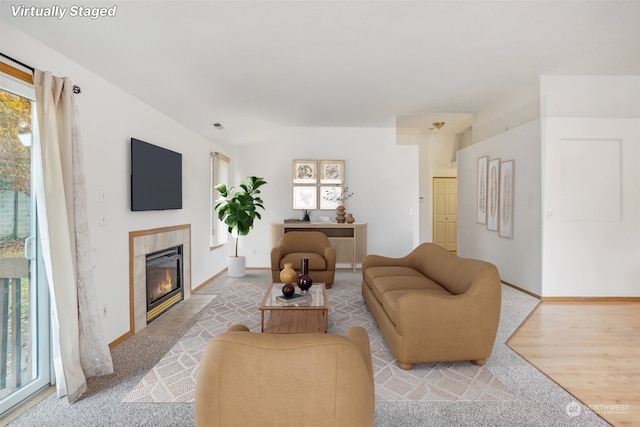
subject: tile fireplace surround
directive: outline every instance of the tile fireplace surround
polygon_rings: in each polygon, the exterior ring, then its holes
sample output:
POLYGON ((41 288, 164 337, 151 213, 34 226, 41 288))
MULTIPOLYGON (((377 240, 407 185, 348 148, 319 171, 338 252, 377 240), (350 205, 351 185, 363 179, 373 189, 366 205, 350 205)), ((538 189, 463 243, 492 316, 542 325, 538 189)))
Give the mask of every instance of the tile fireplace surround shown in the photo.
POLYGON ((188 224, 179 226, 133 231, 129 232, 129 257, 130 279, 130 313, 131 331, 135 334, 147 326, 146 313, 146 254, 162 250, 174 246, 183 245, 183 287, 185 300, 190 297, 191 289, 191 228, 188 224))

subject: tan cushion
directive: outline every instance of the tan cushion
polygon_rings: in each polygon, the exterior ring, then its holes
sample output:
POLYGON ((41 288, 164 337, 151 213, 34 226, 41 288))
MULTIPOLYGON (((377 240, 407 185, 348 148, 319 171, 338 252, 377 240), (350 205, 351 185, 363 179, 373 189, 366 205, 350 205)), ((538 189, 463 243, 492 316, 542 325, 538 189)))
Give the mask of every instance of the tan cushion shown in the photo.
POLYGON ((364 278, 367 283, 371 284, 374 279, 378 277, 395 276, 414 276, 423 277, 424 275, 420 272, 412 268, 403 266, 378 266, 367 268, 364 272, 364 278))
POLYGON ((327 247, 331 246, 328 238, 324 233, 317 231, 291 231, 284 234, 277 245, 285 248, 285 253, 302 252, 315 252, 320 253, 327 247))
POLYGON ((298 252, 294 253, 287 254, 281 259, 280 264, 280 268, 284 268, 284 263, 291 263, 293 268, 296 272, 300 273, 301 269, 301 257, 309 257, 309 270, 323 271, 327 269, 327 263, 324 257, 318 253, 304 252, 298 252))
MULTIPOLYGON (((415 294, 422 294, 445 295, 451 295, 449 292, 442 288, 438 289, 420 290, 405 290, 389 291, 384 293, 383 297, 381 302, 386 313, 392 322, 396 325, 396 317, 397 313, 398 299, 408 293, 415 294)), ((429 309, 427 306, 425 309, 429 309)))
POLYGON ((373 279, 371 287, 376 298, 382 303, 384 294, 388 292, 402 290, 406 291, 417 290, 432 290, 443 291, 448 294, 446 290, 430 279, 424 276, 387 276, 373 279))
POLYGON ((453 294, 458 295, 463 294, 468 290, 476 276, 482 271, 487 268, 487 263, 479 260, 463 258, 452 254, 448 251, 440 246, 429 244, 424 244, 416 248, 412 254, 415 267, 424 274, 443 286, 453 294))

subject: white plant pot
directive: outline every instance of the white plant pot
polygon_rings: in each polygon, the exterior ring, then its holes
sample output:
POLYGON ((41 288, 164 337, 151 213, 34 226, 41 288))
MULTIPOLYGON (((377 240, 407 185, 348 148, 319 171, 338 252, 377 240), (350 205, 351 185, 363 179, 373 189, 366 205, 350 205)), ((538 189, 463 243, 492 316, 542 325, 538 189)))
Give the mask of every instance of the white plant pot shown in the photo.
POLYGON ((229 277, 244 277, 246 274, 246 258, 243 256, 233 257, 235 256, 230 256, 228 262, 228 273, 227 273, 229 277))

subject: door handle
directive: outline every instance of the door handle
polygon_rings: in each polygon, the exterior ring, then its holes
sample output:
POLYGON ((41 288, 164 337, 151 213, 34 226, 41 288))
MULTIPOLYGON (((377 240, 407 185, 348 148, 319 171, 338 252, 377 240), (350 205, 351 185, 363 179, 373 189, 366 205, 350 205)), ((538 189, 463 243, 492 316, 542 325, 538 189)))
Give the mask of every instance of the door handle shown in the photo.
POLYGON ((31 237, 26 238, 24 244, 24 255, 26 259, 31 261, 35 259, 35 257, 33 253, 33 244, 34 236, 29 236, 31 237))

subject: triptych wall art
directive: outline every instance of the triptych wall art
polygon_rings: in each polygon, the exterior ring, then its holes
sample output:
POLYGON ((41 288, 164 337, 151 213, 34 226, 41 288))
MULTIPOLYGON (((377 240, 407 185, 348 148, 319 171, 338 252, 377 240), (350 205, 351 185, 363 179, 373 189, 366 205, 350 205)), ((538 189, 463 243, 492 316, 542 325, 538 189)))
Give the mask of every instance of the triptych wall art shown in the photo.
POLYGON ((342 200, 344 195, 345 160, 293 160, 293 209, 316 210, 314 209, 329 210, 335 210, 339 204, 335 200, 342 200))
POLYGON ((478 224, 486 224, 488 230, 497 231, 500 237, 513 238, 514 185, 514 160, 502 161, 498 158, 490 160, 488 156, 478 157, 477 184, 477 209, 476 220, 478 224))

